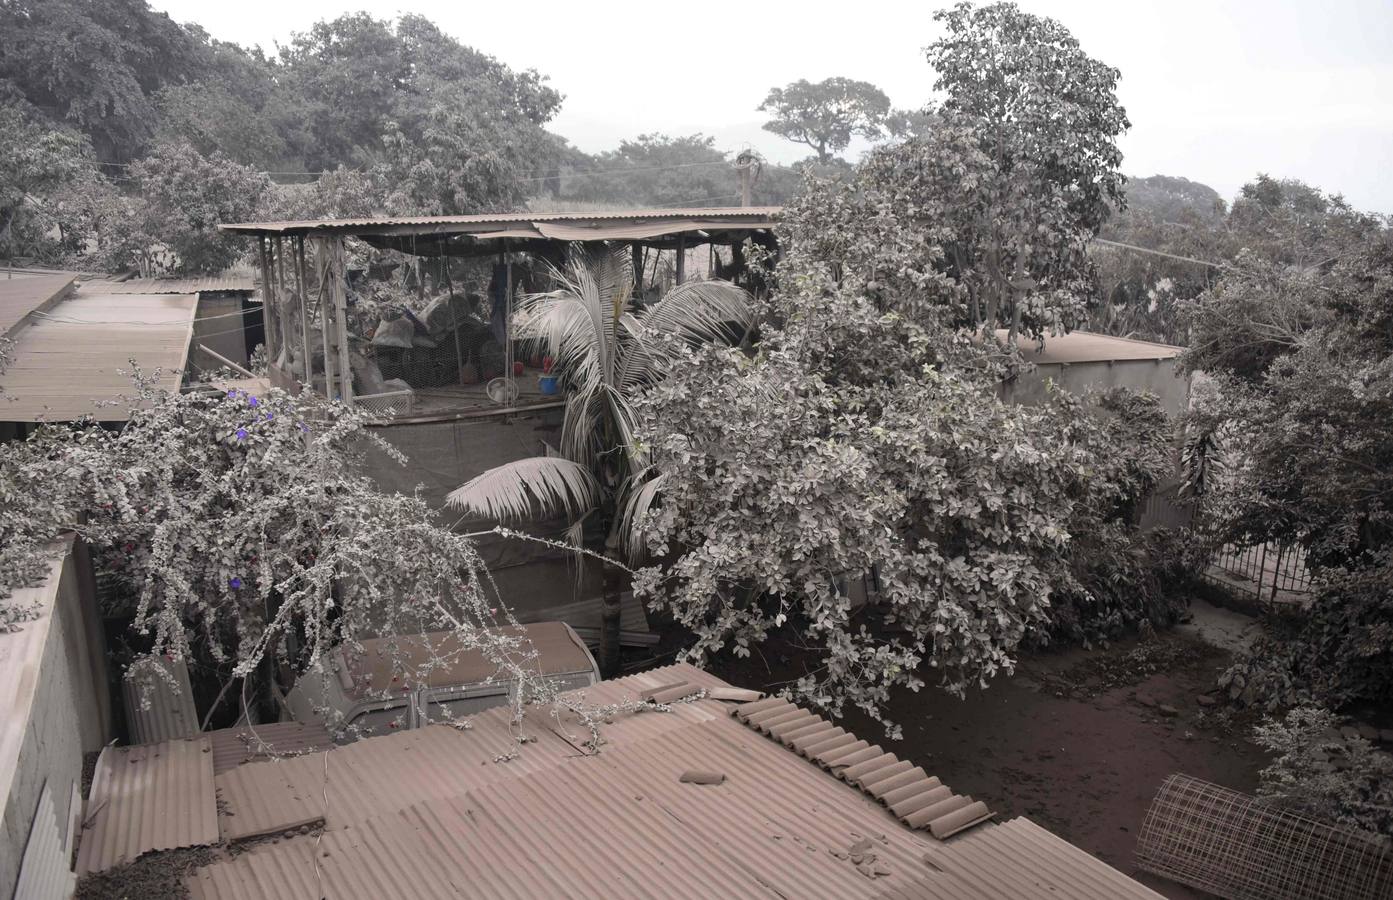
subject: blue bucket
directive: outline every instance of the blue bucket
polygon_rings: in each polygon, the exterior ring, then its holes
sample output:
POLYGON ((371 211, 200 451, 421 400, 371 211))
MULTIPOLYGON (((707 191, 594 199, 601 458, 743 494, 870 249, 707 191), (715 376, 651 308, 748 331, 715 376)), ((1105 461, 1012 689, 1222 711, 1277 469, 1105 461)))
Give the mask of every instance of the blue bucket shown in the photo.
POLYGON ((539 386, 540 392, 544 395, 554 395, 559 392, 557 375, 545 374, 539 377, 539 386))

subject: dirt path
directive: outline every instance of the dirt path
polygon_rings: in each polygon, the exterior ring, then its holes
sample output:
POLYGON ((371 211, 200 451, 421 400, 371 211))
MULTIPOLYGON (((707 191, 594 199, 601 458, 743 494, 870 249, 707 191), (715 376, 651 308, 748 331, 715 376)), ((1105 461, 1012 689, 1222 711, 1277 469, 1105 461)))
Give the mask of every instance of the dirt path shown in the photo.
MULTIPOLYGON (((1239 791, 1253 791, 1264 757, 1247 739, 1251 723, 1233 721, 1209 703, 1216 676, 1229 661, 1231 649, 1245 639, 1251 620, 1233 618, 1212 608, 1196 607, 1197 624, 1173 630, 1146 642, 1130 641, 1105 649, 1033 655, 1023 661, 1014 678, 1003 678, 961 700, 931 689, 899 697, 887 714, 904 728, 904 741, 886 743, 879 725, 860 714, 848 715, 846 727, 936 774, 956 791, 984 800, 1002 819, 1023 814, 1171 898, 1199 897, 1182 886, 1134 872, 1133 858, 1136 836, 1152 797, 1166 776, 1180 771, 1239 791)), ((794 660, 766 647, 770 668, 758 657, 713 667, 726 679, 746 686, 763 686, 798 674, 794 660)))

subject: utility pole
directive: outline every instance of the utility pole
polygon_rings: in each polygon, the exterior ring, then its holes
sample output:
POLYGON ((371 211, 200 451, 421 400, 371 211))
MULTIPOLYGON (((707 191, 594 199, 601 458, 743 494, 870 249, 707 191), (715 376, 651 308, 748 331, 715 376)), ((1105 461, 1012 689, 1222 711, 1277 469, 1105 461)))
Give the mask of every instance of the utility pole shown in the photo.
POLYGON ((751 195, 755 168, 761 164, 758 156, 754 151, 746 149, 737 156, 735 163, 740 175, 741 207, 751 207, 751 195))

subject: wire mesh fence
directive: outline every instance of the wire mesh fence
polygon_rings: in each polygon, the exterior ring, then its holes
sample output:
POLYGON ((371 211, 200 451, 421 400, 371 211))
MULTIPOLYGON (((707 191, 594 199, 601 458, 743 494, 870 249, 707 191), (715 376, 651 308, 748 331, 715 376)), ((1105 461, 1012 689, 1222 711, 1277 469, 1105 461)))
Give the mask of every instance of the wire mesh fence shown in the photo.
POLYGON ((1376 839, 1302 816, 1202 780, 1179 774, 1166 778, 1149 809, 1138 838, 1136 857, 1138 868, 1231 900, 1385 900, 1393 896, 1393 855, 1376 839))

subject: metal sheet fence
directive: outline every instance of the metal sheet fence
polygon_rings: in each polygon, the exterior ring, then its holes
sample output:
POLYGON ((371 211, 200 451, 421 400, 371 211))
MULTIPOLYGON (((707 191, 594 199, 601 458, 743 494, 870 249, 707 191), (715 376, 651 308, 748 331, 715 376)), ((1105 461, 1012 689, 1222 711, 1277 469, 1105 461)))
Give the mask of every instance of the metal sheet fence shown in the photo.
POLYGON ((1249 796, 1178 773, 1166 779, 1148 811, 1138 838, 1136 857, 1138 868, 1231 900, 1346 900, 1393 897, 1393 855, 1373 838, 1280 809, 1249 796))

